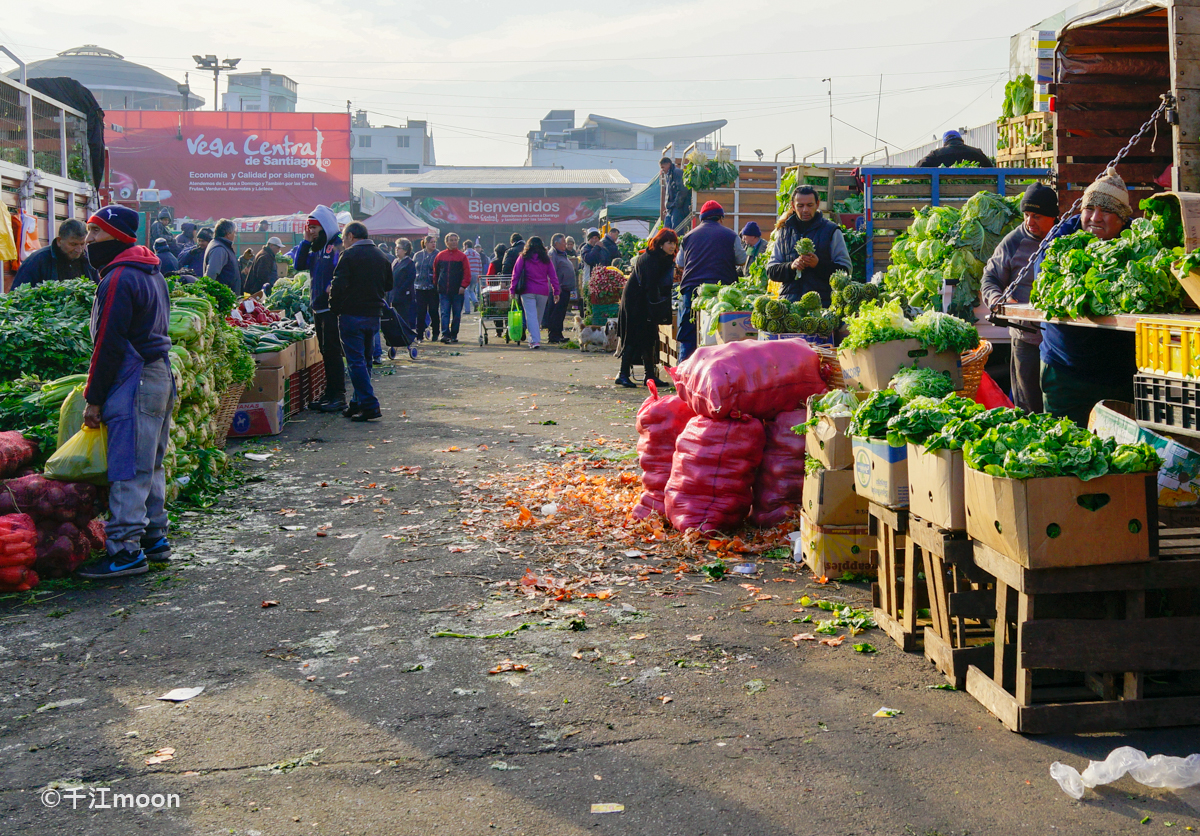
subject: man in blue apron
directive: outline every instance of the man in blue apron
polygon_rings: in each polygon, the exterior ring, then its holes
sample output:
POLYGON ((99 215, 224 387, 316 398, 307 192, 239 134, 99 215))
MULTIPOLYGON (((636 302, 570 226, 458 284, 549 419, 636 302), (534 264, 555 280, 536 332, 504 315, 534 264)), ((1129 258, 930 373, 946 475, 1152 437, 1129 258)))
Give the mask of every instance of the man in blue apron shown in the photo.
POLYGON ((110 521, 106 522, 107 555, 80 568, 76 573, 82 578, 101 579, 146 573, 149 559, 164 560, 170 556, 163 461, 168 445, 172 407, 176 393, 169 363, 169 295, 156 255, 147 248, 136 244, 139 214, 120 205, 102 207, 88 221, 88 255, 101 276, 92 312, 91 331, 94 345, 85 392, 84 425, 94 428, 107 426, 110 521))

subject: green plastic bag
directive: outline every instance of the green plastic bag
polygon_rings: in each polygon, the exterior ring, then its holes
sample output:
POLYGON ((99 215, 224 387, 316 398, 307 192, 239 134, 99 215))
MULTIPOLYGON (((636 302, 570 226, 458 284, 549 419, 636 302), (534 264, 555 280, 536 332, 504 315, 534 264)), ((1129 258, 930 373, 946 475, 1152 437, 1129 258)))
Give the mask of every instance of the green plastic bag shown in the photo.
POLYGON ((75 386, 63 402, 60 409, 56 449, 60 448, 83 427, 83 414, 87 406, 83 386, 75 386))
POLYGON ((43 474, 46 478, 63 481, 86 482, 102 486, 108 484, 107 439, 107 429, 103 424, 100 428, 94 429, 84 426, 52 455, 46 463, 43 474))
POLYGON ((524 334, 524 321, 523 312, 520 306, 520 302, 517 298, 513 298, 511 302, 510 309, 508 316, 508 335, 510 340, 516 342, 520 342, 524 334))

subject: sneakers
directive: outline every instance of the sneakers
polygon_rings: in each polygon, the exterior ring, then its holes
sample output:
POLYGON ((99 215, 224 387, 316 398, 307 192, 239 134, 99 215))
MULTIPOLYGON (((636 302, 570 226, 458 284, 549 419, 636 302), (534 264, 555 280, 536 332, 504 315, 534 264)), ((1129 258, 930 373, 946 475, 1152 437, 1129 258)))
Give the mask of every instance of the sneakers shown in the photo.
POLYGON ((361 408, 349 419, 354 422, 366 422, 381 418, 383 413, 377 408, 370 411, 362 411, 361 408))
POLYGON ((316 406, 317 411, 324 413, 334 413, 341 412, 347 408, 347 404, 343 399, 339 398, 338 399, 325 402, 316 406))
POLYGON ((99 580, 141 574, 149 572, 149 563, 144 553, 140 550, 133 554, 128 549, 109 555, 80 567, 76 572, 79 578, 99 580))
POLYGON ((165 561, 170 559, 172 555, 172 548, 169 540, 164 536, 154 540, 144 539, 141 542, 142 550, 148 561, 165 561))
POLYGON ((321 411, 321 407, 328 402, 327 396, 323 395, 321 397, 309 404, 308 409, 314 411, 321 411))

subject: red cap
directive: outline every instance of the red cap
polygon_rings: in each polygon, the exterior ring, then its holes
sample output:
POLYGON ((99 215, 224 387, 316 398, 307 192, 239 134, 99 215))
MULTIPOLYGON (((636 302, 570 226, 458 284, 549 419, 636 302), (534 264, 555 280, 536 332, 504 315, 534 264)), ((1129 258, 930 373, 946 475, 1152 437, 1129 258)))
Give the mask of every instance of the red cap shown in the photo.
POLYGON ((715 213, 719 216, 723 216, 724 212, 722 205, 718 202, 714 200, 709 200, 702 205, 700 214, 703 216, 711 213, 715 213))

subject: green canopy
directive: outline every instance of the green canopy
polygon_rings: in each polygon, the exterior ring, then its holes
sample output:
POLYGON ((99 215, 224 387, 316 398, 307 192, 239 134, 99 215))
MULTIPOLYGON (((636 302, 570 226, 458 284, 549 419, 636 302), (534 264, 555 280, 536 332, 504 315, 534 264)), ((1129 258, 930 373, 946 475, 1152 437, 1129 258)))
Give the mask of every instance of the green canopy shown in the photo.
POLYGON ((660 177, 656 178, 639 191, 620 203, 612 204, 601 210, 599 217, 601 221, 611 223, 622 220, 630 219, 652 221, 658 220, 660 213, 660 177))

